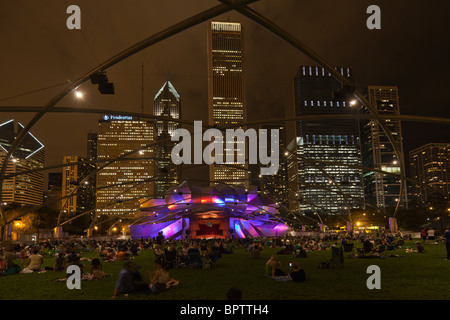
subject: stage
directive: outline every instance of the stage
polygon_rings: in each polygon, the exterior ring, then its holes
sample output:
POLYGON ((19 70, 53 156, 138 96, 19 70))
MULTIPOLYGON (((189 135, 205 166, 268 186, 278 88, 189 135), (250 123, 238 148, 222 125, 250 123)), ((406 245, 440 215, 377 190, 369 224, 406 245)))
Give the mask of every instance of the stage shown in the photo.
POLYGON ((179 186, 169 189, 164 199, 141 199, 141 210, 134 215, 138 222, 130 226, 130 234, 132 239, 155 238, 161 231, 166 239, 227 239, 253 237, 266 237, 283 236, 288 231, 288 227, 278 216, 278 211, 275 201, 258 196, 256 188, 246 189, 242 187, 233 187, 225 185, 218 185, 214 187, 205 187, 191 186, 186 181, 179 186))

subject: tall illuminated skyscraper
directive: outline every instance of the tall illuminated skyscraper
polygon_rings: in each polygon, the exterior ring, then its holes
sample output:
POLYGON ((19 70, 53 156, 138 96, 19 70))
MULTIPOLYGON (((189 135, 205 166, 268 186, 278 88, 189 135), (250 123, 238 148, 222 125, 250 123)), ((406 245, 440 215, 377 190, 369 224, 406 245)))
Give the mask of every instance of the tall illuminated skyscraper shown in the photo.
MULTIPOLYGON (((155 146, 156 170, 155 174, 158 175, 155 182, 156 190, 156 197, 163 197, 168 188, 181 183, 181 166, 174 164, 171 159, 171 152, 176 143, 171 141, 164 141, 155 146)), ((166 81, 154 98, 153 113, 156 116, 161 116, 174 119, 180 119, 181 115, 181 97, 170 81, 166 81)), ((156 123, 156 140, 165 140, 170 139, 174 131, 180 127, 179 122, 171 121, 162 121, 158 120, 156 123)))
MULTIPOLYGON (((226 128, 232 126, 235 130, 242 124, 246 122, 246 115, 244 81, 244 75, 243 56, 244 52, 243 29, 241 23, 231 22, 223 22, 211 21, 208 26, 207 49, 208 47, 208 91, 209 125, 219 128, 226 128)), ((248 185, 248 176, 247 165, 234 163, 233 166, 242 167, 243 169, 229 167, 215 164, 210 166, 210 178, 212 185, 219 182, 237 185, 248 185)), ((216 158, 223 155, 216 154, 216 158)), ((234 150, 238 150, 236 144, 234 150)))
MULTIPOLYGON (((97 145, 98 135, 97 133, 89 132, 87 136, 87 160, 89 161, 93 161, 97 160, 97 145)), ((95 188, 96 184, 96 175, 94 175, 90 180, 90 184, 95 188)), ((89 201, 93 201, 95 207, 96 199, 96 191, 92 191, 94 192, 89 196, 93 198, 89 201)), ((94 170, 98 167, 98 163, 94 163, 89 166, 94 170)))
MULTIPOLYGON (((23 205, 40 205, 43 203, 44 181, 44 173, 40 171, 22 174, 11 178, 4 179, 2 187, 3 196, 2 201, 8 203, 15 203, 23 205)), ((6 168, 6 175, 22 172, 35 169, 42 169, 44 166, 45 155, 44 146, 33 134, 27 133, 23 140, 13 153, 6 168)), ((0 165, 2 164, 8 151, 16 138, 24 127, 20 122, 15 123, 14 118, 8 121, 0 124, 0 165)))
POLYGON ((97 189, 96 212, 99 214, 124 214, 133 212, 139 208, 139 199, 153 197, 155 191, 153 178, 154 174, 154 160, 145 158, 153 158, 154 151, 153 148, 145 148, 145 146, 154 142, 154 135, 155 131, 153 123, 149 121, 135 120, 130 116, 105 115, 99 122, 98 131, 97 156, 97 160, 111 160, 134 150, 140 149, 140 151, 128 156, 129 160, 120 160, 98 171, 97 176, 97 189))
MULTIPOLYGON (((362 144, 363 166, 374 168, 387 172, 400 174, 400 161, 395 154, 394 149, 385 133, 375 120, 361 121, 361 134, 362 144)), ((374 205, 383 210, 390 206, 394 208, 399 200, 401 206, 407 206, 407 202, 406 181, 402 182, 400 178, 384 175, 381 173, 367 170, 364 174, 364 185, 366 201, 374 205), (400 186, 403 183, 403 194, 400 194, 400 186)), ((396 86, 369 86, 367 92, 369 103, 374 106, 380 115, 400 115, 398 89, 396 86)), ((402 137, 401 124, 399 120, 389 120, 385 123, 393 136, 399 150, 403 155, 403 142, 402 137)), ((360 112, 365 113, 369 113, 363 106, 360 112)))
MULTIPOLYGON (((69 198, 62 200, 61 204, 64 206, 62 208, 66 213, 68 217, 91 210, 95 208, 95 175, 94 175, 82 183, 81 182, 96 170, 95 164, 82 163, 64 167, 62 173, 62 197, 67 196, 73 193, 77 193, 69 198)), ((78 156, 63 156, 63 163, 67 164, 72 163, 84 162, 87 160, 78 156)))
POLYGON ((97 158, 97 145, 98 135, 97 133, 89 132, 87 136, 87 160, 96 160, 97 158))
POLYGON ((47 203, 47 207, 55 211, 61 211, 61 207, 62 185, 62 172, 49 172, 48 175, 48 187, 46 191, 44 191, 44 203, 47 203))
MULTIPOLYGON (((349 209, 364 207, 364 199, 361 170, 352 168, 344 165, 361 165, 361 159, 358 123, 357 119, 336 120, 297 121, 296 126, 298 160, 298 172, 300 207, 301 213, 315 211, 329 214, 345 212, 349 209), (328 164, 313 164, 307 160, 313 160, 335 162, 328 164)), ((347 114, 356 114, 358 110, 343 98, 335 98, 332 94, 341 88, 340 83, 329 74, 324 68, 315 66, 300 66, 294 80, 295 102, 296 115, 347 114)), ((335 69, 353 82, 351 68, 344 68, 340 67, 335 69)))
POLYGON ((428 188, 423 185, 413 185, 414 195, 415 198, 422 203, 427 203, 431 195, 439 191, 446 193, 450 193, 450 143, 429 143, 413 150, 409 151, 409 158, 411 177, 419 182, 424 183, 428 186, 432 187, 435 189, 428 188))

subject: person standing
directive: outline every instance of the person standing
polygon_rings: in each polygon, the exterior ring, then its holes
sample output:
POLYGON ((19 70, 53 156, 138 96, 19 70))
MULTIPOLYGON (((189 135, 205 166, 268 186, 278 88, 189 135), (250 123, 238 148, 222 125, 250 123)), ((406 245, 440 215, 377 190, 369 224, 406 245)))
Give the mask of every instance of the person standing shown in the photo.
POLYGON ((424 246, 427 236, 427 229, 425 228, 421 230, 421 236, 423 244, 424 246))
POLYGON ((450 260, 450 226, 449 224, 446 228, 446 230, 443 236, 444 237, 446 241, 445 240, 447 256, 446 260, 450 260))
POLYGON ((430 228, 427 232, 427 236, 429 241, 429 243, 434 243, 435 237, 435 230, 430 228))
POLYGON ((156 238, 156 243, 159 245, 163 246, 164 244, 165 237, 164 236, 162 231, 160 231, 159 233, 158 231, 158 236, 156 238))

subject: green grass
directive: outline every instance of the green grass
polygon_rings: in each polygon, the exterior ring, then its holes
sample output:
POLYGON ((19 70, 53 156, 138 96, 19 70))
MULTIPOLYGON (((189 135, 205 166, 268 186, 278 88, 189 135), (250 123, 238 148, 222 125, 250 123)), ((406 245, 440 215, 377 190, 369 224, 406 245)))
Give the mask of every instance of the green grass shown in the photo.
MULTIPOLYGON (((289 271, 289 261, 298 261, 306 271, 307 281, 303 283, 278 282, 264 275, 265 263, 272 254, 277 252, 279 248, 265 248, 260 259, 251 259, 244 248, 236 248, 234 254, 224 256, 210 269, 177 268, 170 271, 172 277, 181 281, 178 286, 158 295, 131 295, 127 298, 122 296, 116 299, 179 300, 224 300, 228 289, 233 286, 241 288, 244 300, 356 300, 360 299, 379 300, 448 300, 450 296, 450 261, 445 261, 445 245, 441 243, 437 245, 425 245, 427 252, 423 254, 413 253, 406 253, 404 248, 386 252, 385 256, 395 254, 403 257, 387 257, 383 259, 363 259, 349 258, 346 253, 344 266, 333 269, 317 269, 318 263, 331 256, 331 250, 308 252, 308 258, 300 259, 292 255, 280 255, 281 267, 284 271, 289 271), (369 290, 365 284, 369 276, 366 272, 368 265, 378 265, 381 270, 381 290, 369 290)), ((117 275, 122 266, 121 262, 103 263, 104 272, 113 273, 112 277, 96 281, 82 281, 80 290, 68 290, 65 282, 56 282, 55 279, 66 277, 64 271, 12 275, 0 278, 0 299, 17 300, 29 299, 54 300, 109 300, 112 296, 117 275)), ((142 251, 134 261, 140 266, 144 280, 148 281, 147 270, 154 271, 152 250, 142 251)), ((52 258, 46 258, 43 266, 51 266, 52 258)), ((88 253, 84 257, 94 257, 96 253, 88 253)), ((408 242, 404 245, 414 247, 414 242, 408 242)), ((85 270, 89 270, 89 262, 84 262, 86 266, 85 270)))

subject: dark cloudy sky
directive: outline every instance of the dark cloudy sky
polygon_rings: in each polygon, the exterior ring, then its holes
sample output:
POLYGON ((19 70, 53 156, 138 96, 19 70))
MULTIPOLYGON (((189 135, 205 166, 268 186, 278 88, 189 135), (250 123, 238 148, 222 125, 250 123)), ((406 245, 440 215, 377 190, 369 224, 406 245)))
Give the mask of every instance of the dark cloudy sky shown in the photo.
MULTIPOLYGON (((352 66, 360 90, 369 85, 398 85, 400 92, 401 114, 449 117, 448 95, 450 84, 450 28, 448 23, 450 12, 448 1, 440 0, 421 1, 413 0, 379 1, 375 0, 262 0, 250 6, 293 34, 335 66, 352 66), (381 30, 367 30, 366 25, 366 9, 371 3, 381 7, 381 30)), ((21 94, 78 78, 102 62, 137 42, 196 13, 220 3, 213 0, 85 0, 81 1, 45 0, 0 1, 0 106, 43 106, 65 85, 31 94, 21 94), (73 3, 81 7, 81 30, 68 30, 66 26, 66 8, 73 3), (11 99, 4 99, 16 95, 22 95, 11 99)), ((84 108, 99 108, 139 112, 141 107, 141 65, 145 64, 145 112, 152 113, 152 99, 166 79, 170 79, 182 97, 183 119, 207 121, 207 90, 206 23, 202 23, 167 40, 153 46, 108 69, 108 77, 116 86, 116 95, 102 95, 88 81, 81 88, 85 95, 84 101, 78 101, 70 94, 57 105, 84 108)), ((282 117, 285 106, 293 105, 293 77, 299 64, 314 64, 310 59, 270 33, 238 13, 231 12, 216 19, 242 22, 245 32, 245 62, 248 121, 282 117)), ((99 115, 65 114, 47 114, 31 131, 46 145, 47 165, 59 163, 65 154, 86 155, 86 136, 88 131, 96 131, 99 115)), ((449 127, 414 123, 402 123, 406 151, 429 142, 449 142, 449 127)), ((0 122, 13 118, 25 123, 32 117, 31 113, 0 113, 0 122)))

